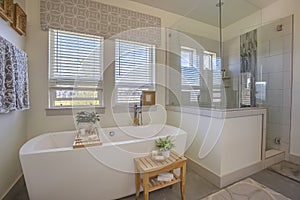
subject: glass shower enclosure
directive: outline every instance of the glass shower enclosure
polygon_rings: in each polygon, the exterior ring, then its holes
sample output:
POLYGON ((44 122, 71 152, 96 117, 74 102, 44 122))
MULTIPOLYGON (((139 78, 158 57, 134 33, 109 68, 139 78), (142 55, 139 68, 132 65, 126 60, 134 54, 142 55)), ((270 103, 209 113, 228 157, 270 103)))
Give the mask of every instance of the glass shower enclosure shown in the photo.
POLYGON ((290 119, 291 109, 292 59, 293 16, 268 22, 262 21, 262 13, 263 5, 258 5, 248 0, 219 0, 215 1, 207 0, 200 0, 185 16, 166 31, 167 61, 168 71, 167 76, 168 82, 167 105, 176 106, 185 106, 197 108, 216 109, 239 109, 257 107, 263 107, 268 109, 267 122, 267 149, 276 149, 288 152, 289 148, 290 119), (198 26, 188 26, 192 22, 198 26))

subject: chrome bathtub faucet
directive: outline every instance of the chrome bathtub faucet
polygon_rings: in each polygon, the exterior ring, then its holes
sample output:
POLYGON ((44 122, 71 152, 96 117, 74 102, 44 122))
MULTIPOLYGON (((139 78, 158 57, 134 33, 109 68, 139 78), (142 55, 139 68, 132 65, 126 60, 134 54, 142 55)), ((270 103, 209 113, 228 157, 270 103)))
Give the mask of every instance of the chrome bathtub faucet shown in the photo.
POLYGON ((139 107, 136 103, 134 106, 134 114, 133 125, 136 126, 143 125, 142 114, 142 94, 140 97, 140 103, 139 107))

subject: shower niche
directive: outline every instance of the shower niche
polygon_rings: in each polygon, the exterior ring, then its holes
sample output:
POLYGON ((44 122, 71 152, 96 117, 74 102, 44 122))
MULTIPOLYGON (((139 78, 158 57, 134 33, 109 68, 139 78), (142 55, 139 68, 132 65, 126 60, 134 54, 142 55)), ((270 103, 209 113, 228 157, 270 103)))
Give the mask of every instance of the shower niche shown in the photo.
POLYGON ((256 29, 254 30, 246 33, 240 36, 240 61, 241 59, 240 68, 240 81, 239 88, 240 86, 239 93, 239 103, 240 107, 256 107, 255 84, 256 80, 257 58, 257 31, 256 29))

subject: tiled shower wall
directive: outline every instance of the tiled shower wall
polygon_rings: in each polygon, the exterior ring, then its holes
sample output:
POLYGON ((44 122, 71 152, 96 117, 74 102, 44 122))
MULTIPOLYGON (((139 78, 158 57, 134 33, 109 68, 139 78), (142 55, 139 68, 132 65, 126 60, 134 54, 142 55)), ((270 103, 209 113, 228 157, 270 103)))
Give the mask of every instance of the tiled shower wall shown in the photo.
POLYGON ((238 108, 239 106, 239 86, 240 64, 240 37, 237 37, 230 40, 224 42, 223 61, 223 66, 226 70, 226 74, 231 78, 229 80, 225 80, 223 81, 228 81, 230 83, 223 83, 229 86, 225 88, 226 94, 227 108, 238 108))
MULTIPOLYGON (((268 109, 267 123, 267 149, 278 149, 283 150, 287 153, 289 152, 290 134, 291 95, 292 69, 292 41, 293 35, 292 16, 277 20, 271 23, 264 25, 258 29, 258 46, 257 81, 260 82, 265 82, 265 88, 261 88, 263 93, 264 94, 257 99, 258 106, 265 107, 268 109), (280 144, 275 144, 275 138, 280 138, 280 144), (278 32, 277 28, 279 28, 282 24, 282 30, 278 32)), ((239 107, 239 101, 238 93, 239 87, 240 59, 240 38, 238 37, 224 42, 224 66, 227 70, 227 73, 230 77, 230 87, 226 88, 227 103, 227 107, 239 107)))
POLYGON ((257 69, 258 73, 257 80, 259 81, 266 82, 266 98, 257 103, 261 104, 264 107, 268 107, 267 126, 267 149, 278 149, 283 150, 287 153, 289 153, 291 113, 291 100, 292 66, 292 47, 293 35, 292 16, 290 16, 273 22, 267 25, 261 27, 258 31, 258 67, 257 69), (276 144, 275 139, 280 139, 280 144, 276 144))

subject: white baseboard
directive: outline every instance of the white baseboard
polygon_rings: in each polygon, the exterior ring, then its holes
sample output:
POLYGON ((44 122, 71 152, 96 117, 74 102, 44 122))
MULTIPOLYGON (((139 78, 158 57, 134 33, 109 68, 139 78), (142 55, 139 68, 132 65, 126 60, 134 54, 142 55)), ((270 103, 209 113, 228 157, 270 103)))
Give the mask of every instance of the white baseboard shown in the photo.
POLYGON ((261 161, 259 162, 254 164, 236 171, 225 175, 221 177, 221 182, 220 184, 221 188, 222 188, 231 184, 247 177, 264 169, 264 165, 263 161, 261 161))
POLYGON ((22 176, 23 174, 22 172, 11 185, 7 190, 2 196, 1 198, 0 196, 0 199, 4 199, 4 198, 14 186, 22 176))
POLYGON ((295 155, 290 154, 289 157, 289 161, 296 164, 300 165, 300 157, 295 155))
POLYGON ((200 165, 195 161, 187 157, 188 161, 187 164, 189 168, 193 170, 198 174, 206 179, 210 182, 218 187, 220 187, 220 183, 221 181, 220 176, 203 167, 200 165))
POLYGON ((282 152, 278 151, 277 154, 273 154, 271 155, 267 158, 265 160, 264 168, 267 168, 284 160, 285 158, 285 153, 283 150, 282 152))
POLYGON ((235 182, 247 177, 264 169, 264 162, 262 161, 259 162, 249 166, 226 175, 221 176, 214 173, 210 171, 204 167, 200 165, 195 161, 189 158, 188 159, 188 167, 190 168, 213 184, 220 188, 226 187, 227 186, 235 182))

